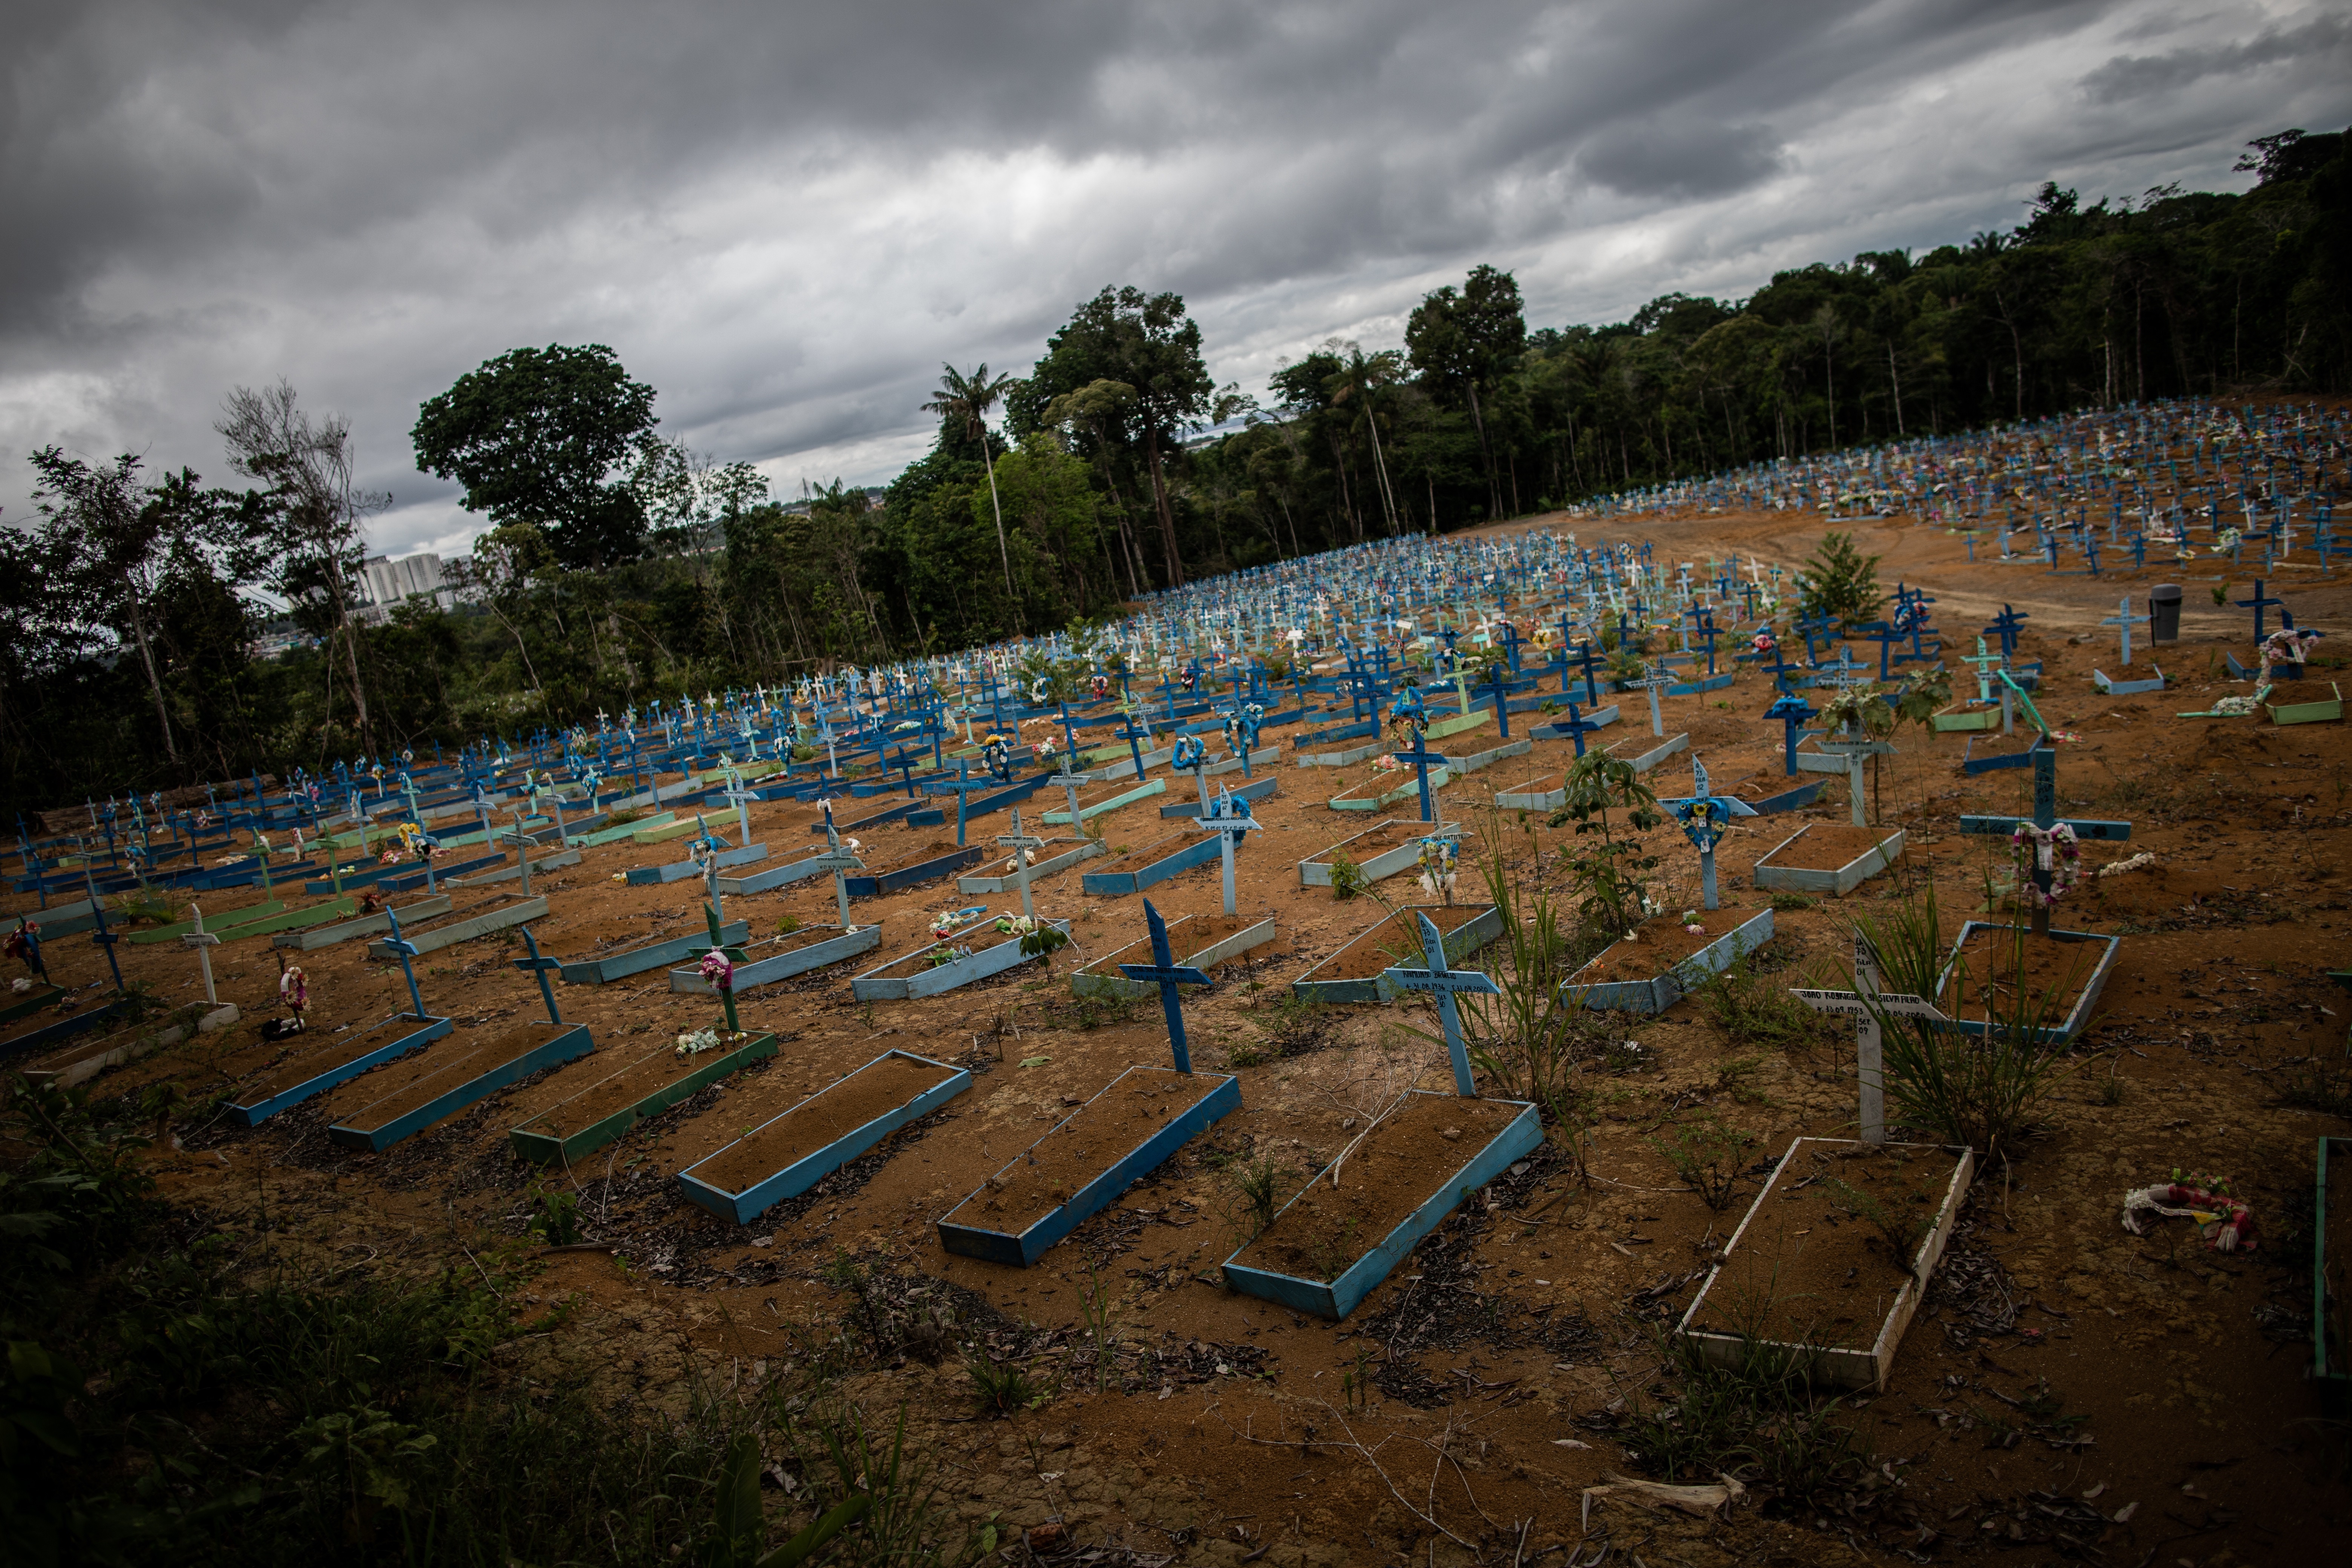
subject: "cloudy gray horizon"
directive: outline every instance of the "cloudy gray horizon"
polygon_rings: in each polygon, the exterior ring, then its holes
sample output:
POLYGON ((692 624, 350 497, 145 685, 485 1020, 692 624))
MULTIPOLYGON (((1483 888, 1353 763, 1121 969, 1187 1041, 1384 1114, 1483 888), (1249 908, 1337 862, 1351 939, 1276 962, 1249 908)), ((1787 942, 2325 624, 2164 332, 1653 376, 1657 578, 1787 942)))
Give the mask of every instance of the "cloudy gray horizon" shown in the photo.
POLYGON ((1420 295, 1486 261, 1517 273, 1534 326, 1615 320, 1671 289, 1744 298, 1780 268, 2011 227, 2047 178, 2097 198, 2165 184, 2243 190, 2231 165, 2252 136, 2352 120, 2352 26, 2340 5, 2097 0, 1600 0, 1583 5, 1085 4, 627 6, 542 0, 317 5, 299 0, 102 0, 18 17, 5 86, 0 195, 15 221, 0 262, 0 522, 30 520, 28 451, 48 444, 229 479, 212 425, 228 388, 289 380, 310 408, 351 417, 362 482, 395 499, 369 531, 377 551, 458 552, 482 524, 412 462, 417 404, 512 347, 603 342, 657 393, 662 432, 720 460, 753 460, 784 495, 808 481, 885 482, 930 440, 922 403, 944 362, 1024 373, 1075 305, 1109 283, 1184 294, 1215 378, 1261 394, 1268 373, 1332 335, 1392 347, 1420 295))

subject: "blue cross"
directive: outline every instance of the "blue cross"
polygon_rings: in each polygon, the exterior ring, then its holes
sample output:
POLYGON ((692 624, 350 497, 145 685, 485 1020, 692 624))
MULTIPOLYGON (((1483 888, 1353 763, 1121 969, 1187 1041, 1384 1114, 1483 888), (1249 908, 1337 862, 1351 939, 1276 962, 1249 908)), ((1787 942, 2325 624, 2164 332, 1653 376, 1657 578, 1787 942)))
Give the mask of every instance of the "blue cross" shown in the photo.
POLYGON ((1432 760, 1444 765, 1449 760, 1443 754, 1427 751, 1425 731, 1420 722, 1412 725, 1412 749, 1393 753, 1399 761, 1412 763, 1416 770, 1422 821, 1435 822, 1432 792, 1428 778, 1428 768, 1432 760))
POLYGON ((412 1015, 421 1022, 428 1016, 423 1007, 420 994, 411 961, 418 951, 417 946, 402 935, 396 911, 387 903, 385 912, 391 933, 384 945, 399 959, 412 1001, 412 1015))
POLYGON ((996 782, 987 778, 974 780, 969 777, 969 759, 959 759, 959 776, 954 782, 927 782, 926 790, 932 794, 954 794, 957 800, 956 826, 958 847, 963 847, 966 841, 968 797, 973 793, 996 787, 996 782))
MULTIPOLYGON (((2253 585, 2253 598, 2232 601, 2240 607, 2249 607, 2254 611, 2254 638, 2258 643, 2264 636, 2264 608, 2273 605, 2284 605, 2283 599, 2266 595, 2263 582, 2258 579, 2253 585)), ((2285 623, 2292 628, 2292 620, 2285 623)), ((2283 618, 2286 613, 2282 609, 2283 618)))
POLYGON ((1818 715, 1802 698, 1791 692, 1778 697, 1763 715, 1767 720, 1778 719, 1784 723, 1785 770, 1789 776, 1795 776, 1799 771, 1796 762, 1796 750, 1799 738, 1799 726, 1818 715))
POLYGON ((1565 731, 1572 741, 1577 757, 1581 758, 1585 753, 1585 735, 1604 726, 1581 717, 1577 704, 1570 702, 1568 706, 1568 719, 1564 721, 1555 720, 1549 727, 1554 731, 1565 731))
POLYGON ((1456 993, 1500 994, 1500 986, 1487 974, 1475 970, 1451 971, 1447 966, 1443 940, 1426 913, 1417 914, 1426 968, 1391 967, 1385 975, 1402 990, 1433 994, 1439 1011, 1443 1031, 1459 1095, 1467 1098, 1477 1097, 1462 1031, 1456 993))
POLYGON ((1734 817, 1758 816, 1754 808, 1734 797, 1713 797, 1704 764, 1693 754, 1694 793, 1690 797, 1658 802, 1681 822, 1686 837, 1701 852, 1703 907, 1711 910, 1718 907, 1715 850, 1734 817))
POLYGON ((547 1007, 551 1024, 561 1028, 562 1022, 549 975, 550 971, 561 968, 562 960, 541 955, 530 929, 525 924, 520 928, 530 955, 526 960, 510 960, 513 966, 521 971, 534 973, 547 1007))
POLYGON ((1179 984, 1189 984, 1213 988, 1213 980, 1201 969, 1174 963, 1164 921, 1149 899, 1143 900, 1154 962, 1150 964, 1120 963, 1119 968, 1128 979, 1159 985, 1176 1070, 1190 1075, 1191 1069, 1179 984))

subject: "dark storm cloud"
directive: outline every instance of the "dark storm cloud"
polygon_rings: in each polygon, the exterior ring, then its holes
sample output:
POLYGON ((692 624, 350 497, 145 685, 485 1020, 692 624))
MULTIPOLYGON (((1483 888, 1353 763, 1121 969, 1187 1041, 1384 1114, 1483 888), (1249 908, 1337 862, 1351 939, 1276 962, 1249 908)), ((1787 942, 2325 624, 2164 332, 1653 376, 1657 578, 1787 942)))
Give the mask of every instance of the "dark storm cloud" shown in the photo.
POLYGON ((2116 190, 2221 174, 2246 136, 2345 117, 2344 25, 2327 11, 2235 0, 2193 16, 2147 0, 1617 0, 1567 4, 1224 0, 620 5, 616 0, 101 1, 15 18, 0 101, 0 503, 24 517, 22 453, 46 441, 217 469, 211 419, 226 387, 290 376, 310 403, 352 415, 368 483, 400 498, 378 537, 394 549, 465 533, 447 490, 407 466, 415 405, 482 360, 521 343, 606 342, 659 390, 664 428, 721 458, 762 460, 776 478, 884 478, 927 437, 919 405, 943 360, 1022 371, 1072 306, 1108 282, 1181 289, 1204 322, 1213 371, 1246 384, 1332 331, 1392 343, 1419 293, 1485 259, 1514 268, 1539 322, 1615 314, 1669 288, 1745 293, 1777 267, 2014 222, 2019 195, 2049 176, 2116 190))

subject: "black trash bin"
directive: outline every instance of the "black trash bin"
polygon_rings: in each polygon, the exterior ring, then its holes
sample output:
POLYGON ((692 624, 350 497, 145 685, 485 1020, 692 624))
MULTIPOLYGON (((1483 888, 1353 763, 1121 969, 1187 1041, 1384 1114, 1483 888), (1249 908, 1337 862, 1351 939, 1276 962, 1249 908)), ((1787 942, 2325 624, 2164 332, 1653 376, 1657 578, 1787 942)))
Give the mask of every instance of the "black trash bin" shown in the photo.
POLYGON ((2149 595, 2150 630, 2153 642, 2173 642, 2178 640, 2182 600, 2182 589, 2178 585, 2161 584, 2151 588, 2149 595))

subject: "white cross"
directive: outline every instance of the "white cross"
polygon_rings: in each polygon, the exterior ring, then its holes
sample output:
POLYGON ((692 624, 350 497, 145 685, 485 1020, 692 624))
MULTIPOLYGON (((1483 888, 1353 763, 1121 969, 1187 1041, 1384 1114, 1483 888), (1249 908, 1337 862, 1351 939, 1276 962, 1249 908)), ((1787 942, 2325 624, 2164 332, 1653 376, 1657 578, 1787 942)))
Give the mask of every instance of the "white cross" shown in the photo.
POLYGON ((1861 1137, 1866 1142, 1880 1143, 1885 1142, 1883 1050, 1880 1019, 1882 1016, 1923 1017, 1936 1023, 1949 1023, 1949 1019, 1926 999, 1909 994, 1880 992, 1874 954, 1866 942, 1857 936, 1853 954, 1857 988, 1852 991, 1792 988, 1792 994, 1801 1003, 1822 1013, 1855 1016, 1857 1020, 1857 1051, 1861 1137))
POLYGON ((1012 847, 1024 914, 1034 921, 1034 914, 1030 879, 1029 850, 1045 847, 1046 839, 1024 834, 1019 811, 1016 806, 1012 813, 1013 833, 998 837, 995 841, 1000 845, 1012 847))
POLYGON ((189 907, 194 922, 194 931, 181 935, 184 945, 194 948, 198 954, 207 1005, 217 1006, 215 982, 209 957, 209 948, 221 942, 220 936, 204 931, 201 910, 192 903, 189 907))

